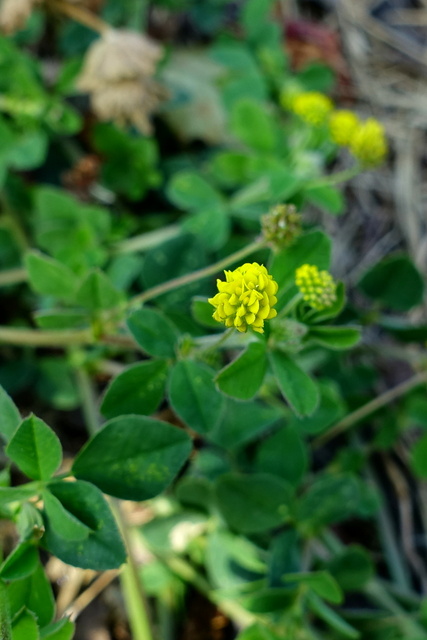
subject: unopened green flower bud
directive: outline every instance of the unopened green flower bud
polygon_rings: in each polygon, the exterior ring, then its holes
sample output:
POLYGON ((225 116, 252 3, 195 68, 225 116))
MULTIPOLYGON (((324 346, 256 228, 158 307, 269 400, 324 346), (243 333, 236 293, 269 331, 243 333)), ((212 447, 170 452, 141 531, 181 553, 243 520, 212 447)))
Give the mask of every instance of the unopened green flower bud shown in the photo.
POLYGON ((297 237, 301 235, 302 231, 301 222, 301 215, 296 209, 294 205, 276 205, 269 213, 262 216, 261 223, 263 236, 268 243, 275 249, 279 249, 287 247, 293 244, 297 237))

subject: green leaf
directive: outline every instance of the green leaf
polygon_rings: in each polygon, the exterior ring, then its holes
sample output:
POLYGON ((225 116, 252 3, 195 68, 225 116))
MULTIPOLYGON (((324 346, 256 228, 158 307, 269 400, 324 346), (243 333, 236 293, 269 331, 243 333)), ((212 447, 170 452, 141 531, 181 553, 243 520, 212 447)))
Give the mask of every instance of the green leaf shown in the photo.
POLYGON ((241 21, 247 38, 255 43, 256 43, 261 39, 267 25, 268 25, 272 22, 270 13, 273 6, 273 0, 249 0, 242 6, 242 14, 241 21))
POLYGON ((0 505, 7 504, 11 502, 19 502, 24 501, 30 498, 35 496, 38 492, 36 488, 30 484, 26 485, 22 485, 18 487, 0 487, 0 505))
POLYGON ((221 418, 224 405, 224 399, 215 387, 213 380, 213 371, 206 366, 190 360, 182 360, 176 364, 172 371, 169 383, 169 396, 172 407, 181 419, 192 429, 203 435, 211 431, 221 418))
POLYGON ((251 148, 263 152, 271 152, 276 148, 277 134, 274 125, 274 120, 264 105, 250 98, 244 98, 237 101, 233 106, 231 114, 231 129, 235 136, 242 142, 251 148))
POLYGON ((58 310, 38 311, 34 314, 34 319, 38 327, 45 329, 58 329, 58 330, 71 328, 84 327, 89 325, 89 319, 87 313, 83 312, 57 309, 58 310))
POLYGON ((229 216, 227 210, 223 207, 216 207, 215 209, 211 208, 198 213, 189 215, 182 223, 182 227, 184 231, 194 234, 204 245, 210 251, 214 251, 222 248, 229 238, 231 225, 229 216))
POLYGON ((242 475, 235 473, 225 473, 217 481, 215 487, 215 494, 218 507, 230 527, 239 532, 247 534, 262 532, 285 523, 289 516, 289 508, 292 497, 292 491, 289 485, 282 480, 271 475, 265 474, 242 475))
POLYGON ((161 359, 142 362, 128 367, 112 381, 105 393, 101 406, 101 413, 108 419, 127 414, 135 414, 150 415, 157 409, 164 396, 164 392, 168 368, 168 361, 161 359))
POLYGON ((76 518, 73 514, 66 510, 59 500, 48 490, 43 493, 43 499, 45 514, 51 528, 56 534, 67 540, 79 541, 88 538, 91 529, 76 518))
POLYGON ((98 270, 94 270, 86 276, 77 292, 75 299, 76 303, 92 311, 104 310, 113 308, 120 305, 123 301, 123 296, 121 292, 117 290, 106 275, 102 272, 98 270))
POLYGON ((344 212, 345 204, 342 193, 335 188, 325 184, 324 186, 310 187, 304 191, 305 198, 311 203, 318 206, 327 212, 338 216, 344 212))
POLYGON ((14 617, 24 606, 35 615, 40 626, 48 625, 53 619, 55 612, 55 602, 51 585, 40 562, 38 562, 37 567, 30 575, 22 579, 12 581, 8 586, 8 595, 12 617, 14 617))
POLYGON ((327 605, 314 593, 310 593, 308 599, 310 607, 317 615, 334 629, 343 636, 352 640, 356 640, 361 637, 359 631, 350 625, 332 609, 327 605))
POLYGON ((240 186, 244 184, 249 180, 250 172, 251 157, 245 153, 233 151, 223 151, 216 154, 210 162, 210 171, 213 175, 215 181, 220 183, 224 188, 232 188, 240 186))
POLYGON ((364 587, 369 580, 374 576, 375 570, 373 562, 367 551, 362 546, 352 545, 343 550, 341 553, 328 562, 327 568, 342 589, 346 591, 354 591, 359 590, 364 587))
POLYGON ((241 585, 247 584, 248 579, 254 579, 264 577, 266 568, 265 563, 261 560, 259 550, 252 542, 245 537, 235 534, 224 528, 217 528, 210 531, 207 536, 206 555, 205 563, 208 576, 213 588, 224 589, 232 589, 241 585))
POLYGON ((215 208, 222 205, 223 199, 220 193, 195 171, 184 170, 175 174, 169 182, 167 186, 166 193, 169 200, 179 208, 184 210, 197 211, 207 209, 215 208))
POLYGON ((243 596, 240 601, 242 606, 247 610, 256 614, 277 613, 287 610, 295 603, 295 592, 286 587, 269 587, 265 588, 261 587, 248 595, 243 596))
POLYGON ((107 502, 99 489, 87 482, 78 480, 74 482, 54 481, 48 484, 49 491, 61 502, 65 510, 90 529, 87 539, 83 540, 68 540, 52 529, 49 519, 45 519, 46 531, 41 542, 46 549, 65 563, 75 566, 100 571, 117 568, 126 561, 126 552, 114 518, 107 502))
POLYGON ((74 637, 75 625, 70 619, 64 618, 56 622, 51 624, 40 630, 40 640, 70 640, 74 637))
POLYGON ((415 324, 408 320, 396 317, 383 317, 378 320, 379 326, 391 334, 400 341, 405 343, 416 342, 427 342, 427 324, 415 324))
POLYGON ((310 535, 316 533, 327 525, 342 521, 352 516, 366 517, 372 514, 377 509, 377 500, 375 494, 367 489, 361 480, 351 474, 340 474, 338 475, 326 475, 317 479, 298 503, 298 519, 301 529, 310 535))
POLYGON ((194 297, 192 301, 191 309, 193 317, 197 322, 203 326, 210 328, 219 330, 223 330, 223 325, 217 322, 213 317, 214 308, 207 302, 206 298, 198 297, 194 297))
POLYGON ((334 318, 340 314, 343 309, 346 302, 345 290, 343 282, 338 281, 336 289, 336 299, 334 303, 330 306, 324 309, 313 312, 315 313, 310 312, 310 318, 309 323, 312 325, 334 318))
POLYGON ((76 381, 75 371, 68 358, 59 356, 53 357, 39 357, 38 362, 37 380, 35 386, 36 393, 41 399, 55 408, 61 410, 73 410, 80 406, 81 402, 81 398, 76 381))
POLYGON ((354 346, 359 342, 361 335, 360 329, 344 326, 325 326, 317 327, 311 327, 309 331, 304 337, 304 341, 309 342, 313 342, 330 349, 339 350, 348 349, 354 346))
POLYGON ((414 471, 418 477, 422 478, 427 477, 427 434, 425 434, 417 441, 412 450, 412 456, 411 465, 414 471))
POLYGON ((138 136, 131 133, 110 123, 98 123, 93 129, 93 139, 96 150, 100 152, 103 158, 101 178, 106 187, 115 193, 121 194, 132 200, 140 200, 149 188, 158 185, 159 175, 156 168, 158 159, 158 154, 156 140, 145 136, 138 136))
POLYGON ((308 417, 296 419, 294 426, 300 433, 304 434, 315 435, 324 431, 335 422, 344 416, 346 408, 342 398, 336 386, 333 383, 329 384, 319 384, 320 398, 319 404, 313 415, 308 417))
POLYGON ((76 277, 70 269, 60 262, 35 251, 31 251, 25 255, 25 264, 28 274, 30 284, 36 292, 46 295, 50 295, 61 299, 68 300, 74 296, 77 286, 77 281, 76 277))
POLYGON ((310 63, 297 73, 296 77, 299 83, 301 83, 303 91, 317 91, 325 93, 332 91, 335 80, 335 75, 331 67, 316 61, 317 62, 310 63))
POLYGON ((92 482, 108 495, 131 500, 146 500, 158 495, 171 483, 186 461, 191 451, 191 440, 185 432, 164 422, 140 416, 122 416, 110 421, 87 443, 77 456, 73 465, 73 472, 76 477, 92 482))
POLYGON ((48 425, 34 415, 30 415, 27 419, 23 420, 14 434, 6 449, 7 454, 28 477, 37 480, 45 480, 49 479, 59 466, 62 460, 62 449, 59 439, 48 425))
POLYGON ((28 576, 36 570, 39 561, 37 549, 32 542, 22 542, 15 548, 1 565, 0 568, 0 577, 4 580, 19 580, 28 576))
POLYGON ((257 623, 245 629, 237 636, 236 640, 282 640, 282 637, 278 635, 271 631, 268 627, 264 626, 260 623, 257 623))
POLYGON ((34 169, 40 166, 44 161, 46 156, 48 145, 48 135, 41 129, 32 131, 28 131, 21 135, 16 137, 13 150, 8 155, 8 161, 13 168, 22 171, 26 171, 34 169))
POLYGON ((36 541, 40 538, 44 531, 42 516, 39 509, 32 503, 28 502, 24 502, 21 506, 16 519, 16 524, 20 539, 21 542, 28 541, 36 541))
POLYGON ((227 398, 221 419, 213 430, 208 434, 209 440, 227 450, 238 448, 246 444, 263 433, 270 428, 272 424, 282 417, 283 413, 276 408, 268 407, 258 402, 244 402, 227 398))
MULTIPOLYGON (((198 238, 189 234, 183 234, 156 247, 147 252, 143 265, 142 278, 146 287, 152 287, 171 279, 194 271, 206 265, 207 261, 205 248, 198 238)), ((202 281, 186 285, 157 298, 158 304, 167 304, 170 311, 174 307, 185 305, 186 310, 192 295, 206 294, 206 283, 202 281)))
POLYGON ((13 435, 21 421, 21 416, 16 406, 10 397, 0 384, 0 433, 4 440, 8 441, 13 435))
POLYGON ((244 352, 230 364, 221 370, 215 379, 218 386, 221 391, 226 394, 237 399, 248 400, 255 396, 263 381, 267 367, 266 346, 266 342, 251 342, 244 352))
POLYGON ((174 326, 163 313, 156 309, 148 307, 143 307, 130 315, 127 321, 128 328, 131 333, 144 352, 154 356, 165 357, 175 357, 175 346, 178 336, 177 331, 174 326))
POLYGON ((317 572, 305 573, 298 573, 286 574, 283 578, 284 581, 288 583, 299 583, 308 587, 312 590, 319 596, 328 601, 335 604, 340 604, 343 599, 343 595, 339 586, 333 577, 326 571, 315 571, 317 572))
POLYGON ((297 486, 304 477, 308 467, 308 456, 306 447, 301 437, 299 428, 291 425, 287 425, 262 441, 259 445, 256 454, 256 465, 257 471, 262 472, 269 473, 282 478, 293 485, 297 486))
POLYGON ((25 608, 15 621, 14 619, 12 626, 12 640, 39 640, 38 626, 34 615, 25 608))
POLYGON ((280 390, 286 400, 292 409, 298 416, 302 417, 311 415, 315 410, 319 401, 319 392, 316 384, 309 375, 298 366, 293 359, 284 353, 277 351, 273 351, 270 355, 273 372, 280 390))
POLYGON ((270 271, 279 286, 278 294, 279 302, 277 306, 279 311, 289 299, 289 292, 286 290, 295 283, 295 273, 296 269, 304 264, 314 265, 321 269, 328 269, 331 258, 331 240, 325 233, 318 231, 311 231, 298 238, 292 246, 281 251, 274 256, 270 271))
POLYGON ((369 297, 380 302, 390 308, 399 311, 406 311, 418 305, 422 302, 424 291, 424 279, 409 257, 404 255, 394 255, 379 262, 366 273, 359 282, 359 288, 369 297))

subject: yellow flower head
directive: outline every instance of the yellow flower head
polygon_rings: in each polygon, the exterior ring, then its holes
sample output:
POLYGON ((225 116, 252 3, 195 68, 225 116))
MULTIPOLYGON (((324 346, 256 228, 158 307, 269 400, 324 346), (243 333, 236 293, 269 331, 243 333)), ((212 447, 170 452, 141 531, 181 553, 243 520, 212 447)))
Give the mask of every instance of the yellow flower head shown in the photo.
POLYGON ((319 92, 305 92, 294 96, 290 102, 290 109, 304 121, 312 125, 318 126, 324 124, 327 120, 333 108, 333 102, 326 96, 319 92))
POLYGON ((370 118, 356 128, 349 145, 354 156, 358 159, 360 163, 366 167, 371 167, 379 165, 383 162, 388 151, 388 147, 383 125, 375 119, 370 118))
POLYGON ((213 318, 229 327, 234 327, 241 332, 247 331, 248 327, 259 333, 263 333, 264 321, 275 317, 278 313, 273 307, 277 300, 275 296, 279 286, 264 266, 257 263, 246 263, 233 271, 224 271, 226 281, 217 280, 218 293, 207 301, 216 308, 213 318))
POLYGON ((360 125, 358 117, 351 111, 347 110, 336 110, 331 115, 329 122, 329 126, 332 139, 336 144, 344 146, 349 145, 358 126, 360 125))
POLYGON ((303 299, 314 309, 318 310, 322 310, 331 306, 336 300, 336 284, 331 274, 324 270, 320 272, 317 266, 313 265, 304 264, 296 270, 295 282, 300 291, 303 295, 303 299))

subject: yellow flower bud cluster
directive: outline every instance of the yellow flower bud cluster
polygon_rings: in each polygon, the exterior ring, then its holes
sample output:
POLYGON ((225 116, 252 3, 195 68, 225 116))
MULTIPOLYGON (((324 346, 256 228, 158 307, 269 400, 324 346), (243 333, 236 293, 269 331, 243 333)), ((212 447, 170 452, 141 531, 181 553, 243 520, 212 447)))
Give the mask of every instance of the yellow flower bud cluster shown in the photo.
POLYGON ((349 146, 356 130, 360 125, 359 120, 355 113, 349 110, 336 110, 330 115, 329 125, 330 133, 333 141, 337 144, 343 146, 349 146))
POLYGON ((333 109, 333 103, 327 96, 319 92, 305 92, 292 96, 289 100, 288 104, 290 109, 303 120, 309 124, 316 126, 322 125, 326 123, 330 114, 333 109))
POLYGON ((278 288, 277 283, 268 272, 265 266, 257 263, 246 263, 233 271, 224 270, 226 281, 217 280, 218 293, 207 301, 216 308, 213 318, 229 327, 234 327, 241 332, 247 331, 248 327, 259 333, 264 333, 264 321, 275 317, 278 313, 273 307, 277 301, 276 295, 278 288))
POLYGON ((324 270, 319 272, 318 267, 314 265, 304 264, 296 270, 295 282, 303 296, 303 298, 312 308, 320 311, 331 306, 336 300, 336 284, 331 274, 324 270))

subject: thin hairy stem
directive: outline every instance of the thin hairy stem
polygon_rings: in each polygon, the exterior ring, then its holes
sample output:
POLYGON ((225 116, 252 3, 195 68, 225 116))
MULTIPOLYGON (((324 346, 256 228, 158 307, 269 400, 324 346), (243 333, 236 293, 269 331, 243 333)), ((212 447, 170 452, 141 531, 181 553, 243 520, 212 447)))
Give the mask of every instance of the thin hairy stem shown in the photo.
POLYGON ((398 398, 404 395, 412 389, 427 383, 427 370, 414 375, 409 379, 393 388, 385 392, 348 415, 331 427, 328 431, 314 439, 312 444, 314 448, 318 447, 347 431, 355 425, 376 411, 386 406, 398 398))
POLYGON ((129 304, 133 306, 145 303, 145 302, 168 292, 197 281, 214 275, 228 266, 233 263, 241 260, 254 252, 267 246, 265 240, 253 242, 242 249, 215 263, 209 266, 171 280, 151 288, 131 299, 129 304))

